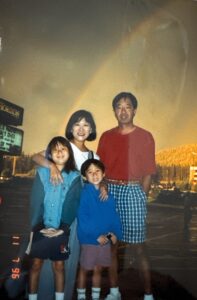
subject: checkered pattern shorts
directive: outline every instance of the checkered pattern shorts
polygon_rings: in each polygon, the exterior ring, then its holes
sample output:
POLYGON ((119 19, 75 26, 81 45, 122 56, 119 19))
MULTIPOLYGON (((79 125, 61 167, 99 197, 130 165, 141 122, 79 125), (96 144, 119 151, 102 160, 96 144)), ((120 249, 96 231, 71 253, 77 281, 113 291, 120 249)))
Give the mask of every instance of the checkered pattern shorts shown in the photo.
POLYGON ((122 241, 129 243, 144 243, 146 236, 146 221, 147 209, 146 204, 147 198, 145 193, 142 188, 139 184, 126 185, 122 185, 110 184, 108 186, 110 191, 114 197, 116 201, 116 207, 120 217, 122 225, 123 235, 122 241))

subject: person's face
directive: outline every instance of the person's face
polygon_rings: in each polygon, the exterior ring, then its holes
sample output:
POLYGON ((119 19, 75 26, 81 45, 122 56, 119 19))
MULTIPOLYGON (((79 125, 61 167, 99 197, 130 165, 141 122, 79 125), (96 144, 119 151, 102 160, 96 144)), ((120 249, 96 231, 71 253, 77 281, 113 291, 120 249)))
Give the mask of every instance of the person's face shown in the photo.
POLYGON ((69 157, 69 151, 67 147, 59 143, 58 143, 55 148, 53 148, 51 152, 51 156, 53 161, 57 166, 64 167, 64 166, 67 161, 69 157))
POLYGON ((89 183, 91 183, 97 187, 99 187, 99 185, 103 178, 105 174, 104 174, 100 168, 93 164, 91 164, 88 169, 87 168, 85 175, 86 173, 86 178, 89 183))
POLYGON ((132 124, 134 116, 135 116, 136 110, 137 109, 134 109, 132 104, 130 100, 126 98, 121 98, 123 99, 120 99, 116 106, 114 110, 115 116, 118 121, 119 124, 121 125, 132 124))
POLYGON ((84 118, 79 121, 75 123, 74 124, 72 128, 72 132, 74 140, 83 142, 84 141, 86 140, 92 131, 90 123, 88 123, 84 118))

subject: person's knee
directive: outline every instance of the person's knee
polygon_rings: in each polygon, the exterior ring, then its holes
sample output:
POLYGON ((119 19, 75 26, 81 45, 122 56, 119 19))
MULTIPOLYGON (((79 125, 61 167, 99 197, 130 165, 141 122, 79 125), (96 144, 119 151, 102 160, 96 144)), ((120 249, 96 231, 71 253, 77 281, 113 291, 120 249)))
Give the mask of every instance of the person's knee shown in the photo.
POLYGON ((42 267, 42 262, 38 261, 34 261, 31 268, 33 272, 40 272, 42 267))
POLYGON ((54 272, 61 273, 64 271, 64 263, 62 262, 55 262, 53 265, 54 272))
POLYGON ((102 267, 100 266, 95 266, 93 272, 94 270, 94 274, 99 274, 100 276, 102 269, 102 267))
POLYGON ((145 270, 149 270, 150 266, 149 265, 149 259, 147 253, 146 248, 144 244, 137 244, 139 245, 135 245, 135 256, 138 264, 141 269, 145 271, 145 270))
POLYGON ((80 266, 78 274, 79 278, 81 276, 86 276, 87 272, 87 270, 80 266))
POLYGON ((135 255, 137 259, 146 259, 144 260, 148 259, 148 257, 145 245, 143 244, 136 244, 134 248, 135 248, 134 251, 135 251, 135 255))

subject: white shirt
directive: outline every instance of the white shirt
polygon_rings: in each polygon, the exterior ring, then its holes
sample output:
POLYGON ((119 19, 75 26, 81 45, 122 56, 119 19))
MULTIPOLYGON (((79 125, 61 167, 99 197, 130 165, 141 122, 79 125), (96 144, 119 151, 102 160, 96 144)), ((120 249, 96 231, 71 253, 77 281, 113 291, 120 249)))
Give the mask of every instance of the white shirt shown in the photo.
MULTIPOLYGON (((88 158, 89 151, 84 152, 82 151, 72 143, 70 142, 74 155, 75 160, 78 171, 79 170, 80 172, 81 166, 88 158)), ((95 159, 99 159, 99 157, 94 151, 93 154, 95 159)))

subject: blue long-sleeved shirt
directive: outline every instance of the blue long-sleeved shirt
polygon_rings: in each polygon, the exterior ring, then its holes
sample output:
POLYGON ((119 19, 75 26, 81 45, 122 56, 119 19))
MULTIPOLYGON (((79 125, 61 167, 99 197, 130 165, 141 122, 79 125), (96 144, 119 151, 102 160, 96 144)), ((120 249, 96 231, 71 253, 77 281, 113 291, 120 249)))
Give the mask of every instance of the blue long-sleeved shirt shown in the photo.
POLYGON ((116 212, 115 201, 112 195, 110 193, 107 200, 103 201, 99 198, 100 190, 97 190, 93 184, 87 183, 83 187, 80 198, 80 203, 77 217, 78 221, 78 225, 77 230, 78 238, 81 244, 95 244, 95 245, 99 244, 97 240, 100 235, 105 234, 111 232, 115 234, 120 241, 122 237, 122 229, 120 219, 118 213, 116 212))

